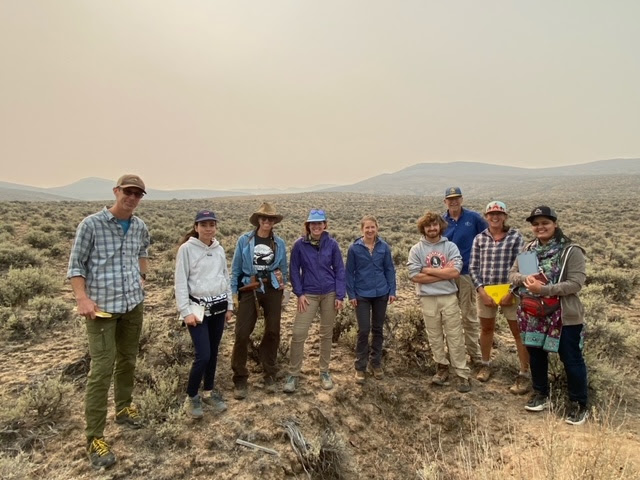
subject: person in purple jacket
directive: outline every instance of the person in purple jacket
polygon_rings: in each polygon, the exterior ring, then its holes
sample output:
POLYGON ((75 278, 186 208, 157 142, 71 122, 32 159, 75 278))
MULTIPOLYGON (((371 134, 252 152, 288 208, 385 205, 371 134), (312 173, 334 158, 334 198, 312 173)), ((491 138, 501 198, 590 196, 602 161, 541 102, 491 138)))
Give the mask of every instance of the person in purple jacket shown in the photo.
POLYGON ((329 364, 331 353, 333 328, 337 311, 342 309, 345 292, 345 268, 338 243, 327 233, 327 219, 324 210, 312 209, 304 225, 306 234, 298 239, 292 247, 290 258, 290 280, 293 292, 297 297, 297 314, 293 324, 290 354, 290 370, 282 391, 292 394, 297 389, 303 358, 304 346, 311 323, 319 309, 320 313, 320 357, 319 361, 321 386, 326 390, 333 388, 333 382, 329 370, 329 364))
POLYGON ((356 382, 362 384, 366 379, 367 363, 375 379, 382 379, 384 374, 381 365, 383 341, 383 328, 388 303, 396 301, 396 285, 395 270, 389 245, 378 236, 378 221, 373 215, 367 215, 362 218, 360 225, 363 236, 355 240, 348 250, 346 266, 346 288, 349 299, 355 310, 358 326, 355 367, 356 372, 355 377, 356 382), (369 343, 369 336, 372 332, 371 347, 369 343))

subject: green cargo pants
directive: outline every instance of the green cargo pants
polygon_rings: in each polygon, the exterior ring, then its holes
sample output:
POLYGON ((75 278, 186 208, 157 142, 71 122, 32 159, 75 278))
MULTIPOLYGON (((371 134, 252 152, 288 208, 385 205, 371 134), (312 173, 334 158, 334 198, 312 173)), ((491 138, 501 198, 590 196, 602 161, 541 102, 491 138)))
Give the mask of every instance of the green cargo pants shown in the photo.
POLYGON ((143 319, 143 301, 132 310, 123 314, 115 314, 110 318, 87 319, 86 323, 91 361, 87 382, 85 400, 86 437, 90 440, 96 437, 102 437, 106 421, 108 396, 112 375, 114 379, 114 396, 116 412, 131 404, 134 381, 134 373, 140 335, 143 319))

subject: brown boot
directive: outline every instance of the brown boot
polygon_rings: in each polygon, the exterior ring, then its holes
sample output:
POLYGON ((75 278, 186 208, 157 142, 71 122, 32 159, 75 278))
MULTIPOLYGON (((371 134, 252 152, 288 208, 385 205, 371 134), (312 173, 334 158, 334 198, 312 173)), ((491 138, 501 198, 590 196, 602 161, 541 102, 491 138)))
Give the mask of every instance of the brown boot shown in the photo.
POLYGON ((480 368, 476 376, 477 380, 481 382, 487 382, 490 377, 492 372, 491 369, 490 365, 484 364, 480 367, 480 368))
POLYGON ((515 382, 509 389, 510 393, 517 395, 521 395, 526 393, 530 391, 531 387, 531 378, 527 375, 519 374, 516 378, 515 382))
POLYGON ((437 369, 436 373, 431 379, 432 384, 443 386, 448 378, 449 372, 449 365, 441 364, 437 364, 437 369))

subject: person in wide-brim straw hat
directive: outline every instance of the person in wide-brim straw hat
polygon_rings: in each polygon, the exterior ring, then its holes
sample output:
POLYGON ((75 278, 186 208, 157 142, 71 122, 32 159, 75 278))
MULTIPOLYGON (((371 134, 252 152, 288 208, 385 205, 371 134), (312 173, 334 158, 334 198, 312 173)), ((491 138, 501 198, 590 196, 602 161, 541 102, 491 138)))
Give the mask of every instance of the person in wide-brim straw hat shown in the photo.
POLYGON ((250 223, 255 226, 259 227, 259 220, 260 216, 274 219, 274 225, 281 222, 283 218, 283 215, 277 214, 274 206, 267 202, 265 202, 260 205, 259 209, 252 214, 249 219, 250 223))
POLYGON ((256 228, 240 236, 237 242, 232 262, 231 273, 231 288, 237 313, 235 328, 235 341, 232 354, 232 364, 234 388, 234 399, 244 399, 248 393, 248 370, 246 366, 250 336, 254 328, 261 308, 264 313, 264 332, 259 349, 259 357, 263 368, 265 389, 270 392, 275 392, 275 380, 278 369, 277 362, 277 351, 280 344, 280 328, 283 293, 288 275, 285 241, 273 232, 274 225, 281 222, 283 218, 270 203, 265 202, 250 216, 249 221, 256 228))

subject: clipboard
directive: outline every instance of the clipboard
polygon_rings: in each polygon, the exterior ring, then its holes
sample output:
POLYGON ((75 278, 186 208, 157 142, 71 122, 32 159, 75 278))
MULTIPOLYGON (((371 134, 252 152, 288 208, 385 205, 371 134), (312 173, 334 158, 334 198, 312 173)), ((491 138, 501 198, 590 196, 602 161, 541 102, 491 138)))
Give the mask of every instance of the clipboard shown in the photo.
POLYGON ((518 267, 520 273, 524 275, 533 275, 539 273, 539 265, 537 256, 535 252, 531 251, 526 251, 517 255, 518 267))
POLYGON ((508 294, 511 287, 511 284, 499 284, 497 285, 486 285, 483 287, 486 293, 494 300, 497 305, 499 305, 502 298, 508 294))

